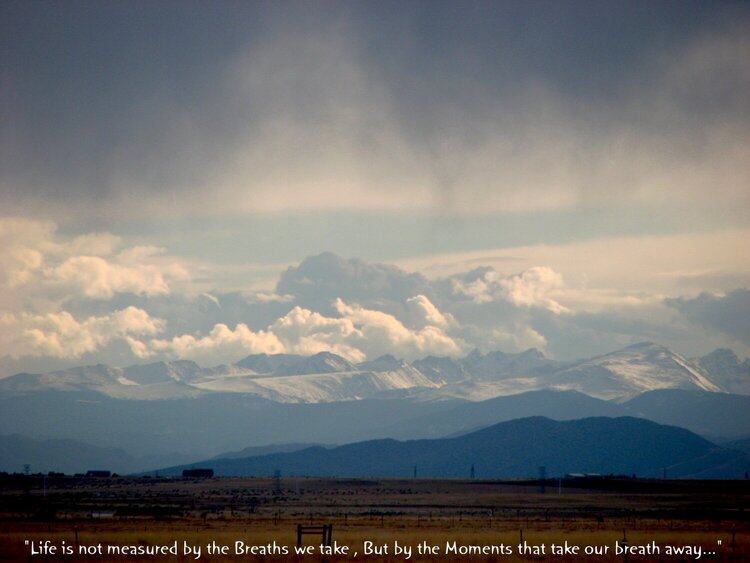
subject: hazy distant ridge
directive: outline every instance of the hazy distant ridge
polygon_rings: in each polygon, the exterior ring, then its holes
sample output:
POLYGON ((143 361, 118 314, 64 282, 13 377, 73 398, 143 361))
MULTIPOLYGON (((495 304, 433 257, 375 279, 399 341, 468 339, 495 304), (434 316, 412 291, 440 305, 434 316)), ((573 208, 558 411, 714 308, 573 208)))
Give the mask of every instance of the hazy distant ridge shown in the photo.
MULTIPOLYGON (((686 430, 629 417, 609 418, 600 417, 561 422, 542 417, 531 417, 502 423, 459 437, 430 440, 398 441, 389 439, 360 442, 334 448, 313 447, 293 452, 237 459, 217 459, 196 463, 211 467, 220 475, 272 475, 276 470, 287 476, 341 476, 364 477, 370 476, 409 477, 416 471, 418 476, 469 478, 472 466, 477 477, 496 478, 535 477, 543 466, 548 476, 562 476, 567 473, 592 473, 650 477, 691 478, 741 478, 750 461, 746 453, 721 448, 686 430)), ((178 474, 184 466, 159 470, 166 474, 178 474)))
MULTIPOLYGON (((750 436, 750 396, 697 391, 663 390, 649 392, 623 404, 592 398, 577 392, 542 390, 476 402, 452 400, 440 401, 420 401, 412 399, 366 400, 326 403, 279 403, 241 394, 209 394, 195 398, 146 401, 119 400, 88 392, 42 392, 19 395, 0 394, 0 426, 7 432, 38 438, 64 438, 101 446, 116 444, 138 460, 136 464, 121 464, 121 457, 111 456, 108 468, 119 471, 144 470, 160 466, 146 462, 161 459, 164 466, 215 456, 249 447, 296 442, 338 444, 376 438, 440 438, 467 432, 512 419, 540 415, 559 420, 569 420, 594 416, 636 416, 687 428, 713 440, 731 440, 750 436)), ((59 470, 54 456, 19 459, 13 455, 2 459, 1 470, 21 471, 24 463, 32 463, 32 470, 59 470)))

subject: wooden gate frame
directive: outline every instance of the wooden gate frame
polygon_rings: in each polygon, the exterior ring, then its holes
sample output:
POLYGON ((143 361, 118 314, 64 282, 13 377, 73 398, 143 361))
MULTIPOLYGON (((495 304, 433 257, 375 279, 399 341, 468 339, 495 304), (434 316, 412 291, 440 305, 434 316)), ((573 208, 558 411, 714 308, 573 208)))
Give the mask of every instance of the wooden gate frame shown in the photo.
POLYGON ((303 535, 320 535, 322 539, 322 544, 328 546, 332 545, 332 524, 316 526, 306 526, 298 523, 297 528, 297 546, 302 547, 302 539, 303 535))

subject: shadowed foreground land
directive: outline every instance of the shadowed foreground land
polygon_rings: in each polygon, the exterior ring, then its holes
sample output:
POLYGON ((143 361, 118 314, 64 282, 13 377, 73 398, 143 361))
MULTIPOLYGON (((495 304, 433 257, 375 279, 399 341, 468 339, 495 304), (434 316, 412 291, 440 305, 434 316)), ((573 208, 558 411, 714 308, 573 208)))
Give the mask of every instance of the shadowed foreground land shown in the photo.
MULTIPOLYGON (((364 561, 404 561, 404 554, 394 554, 394 544, 412 549, 411 560, 491 561, 495 560, 624 561, 624 555, 614 555, 615 543, 626 537, 630 547, 656 545, 660 553, 630 553, 628 561, 693 561, 700 547, 700 560, 750 561, 749 481, 661 481, 605 480, 547 482, 543 493, 538 482, 430 480, 360 480, 301 478, 217 478, 201 480, 141 478, 91 478, 23 476, 0 476, 0 561, 193 561, 196 556, 183 554, 183 543, 201 547, 200 561, 238 561, 245 560, 292 561, 354 558, 364 561), (350 549, 347 557, 295 556, 296 524, 333 524, 333 541, 350 549), (106 555, 107 545, 133 546, 133 549, 173 545, 177 541, 178 556, 106 555), (551 555, 551 544, 581 545, 580 555, 551 555), (104 555, 61 555, 63 541, 68 548, 96 550, 101 542, 104 555), (206 545, 212 541, 229 547, 227 555, 208 555, 206 545), (610 547, 606 555, 584 556, 585 545, 610 547), (501 545, 513 555, 481 554, 482 548, 501 545), (419 555, 416 547, 424 542, 439 549, 436 555, 419 555), (665 546, 690 547, 691 551, 668 556, 665 546), (532 552, 519 556, 518 545, 523 537, 532 552), (379 553, 364 556, 365 542, 370 540, 379 553), (58 551, 45 553, 39 542, 49 540, 58 551), (235 553, 236 541, 244 542, 245 552, 235 553), (254 555, 248 551, 252 545, 267 555, 254 555), (27 540, 42 553, 32 556, 27 540), (445 552, 455 542, 457 554, 445 552), (284 545, 289 555, 277 553, 284 545)), ((305 536, 305 544, 319 546, 319 537, 305 536)))

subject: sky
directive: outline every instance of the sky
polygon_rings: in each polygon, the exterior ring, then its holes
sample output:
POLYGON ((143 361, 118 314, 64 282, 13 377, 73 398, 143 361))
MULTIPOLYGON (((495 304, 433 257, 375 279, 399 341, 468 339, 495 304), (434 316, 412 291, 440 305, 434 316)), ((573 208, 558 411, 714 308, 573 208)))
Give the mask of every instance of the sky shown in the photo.
POLYGON ((656 341, 692 358, 722 346, 750 356, 750 6, 745 2, 515 2, 290 2, 18 2, 0 3, 0 375, 102 362, 117 365, 186 358, 207 365, 233 362, 251 353, 334 351, 358 362, 385 353, 409 359, 432 355, 460 356, 474 349, 514 352, 534 347, 559 360, 591 356, 644 340, 656 341))

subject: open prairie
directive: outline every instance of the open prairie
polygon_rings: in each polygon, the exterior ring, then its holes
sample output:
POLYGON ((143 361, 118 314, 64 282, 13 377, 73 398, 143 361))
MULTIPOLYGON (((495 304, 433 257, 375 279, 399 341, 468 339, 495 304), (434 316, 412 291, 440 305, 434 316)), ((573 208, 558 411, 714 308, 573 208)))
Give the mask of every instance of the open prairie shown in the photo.
POLYGON ((216 478, 199 480, 160 478, 106 478, 2 476, 0 561, 84 560, 89 561, 200 561, 358 559, 369 561, 438 560, 492 561, 497 560, 605 561, 688 561, 692 560, 743 561, 750 560, 750 527, 747 516, 750 481, 647 481, 624 479, 602 479, 529 482, 412 479, 216 478), (301 542, 313 551, 308 554, 296 554, 297 526, 331 525, 334 546, 321 552, 321 533, 304 535, 301 542))

